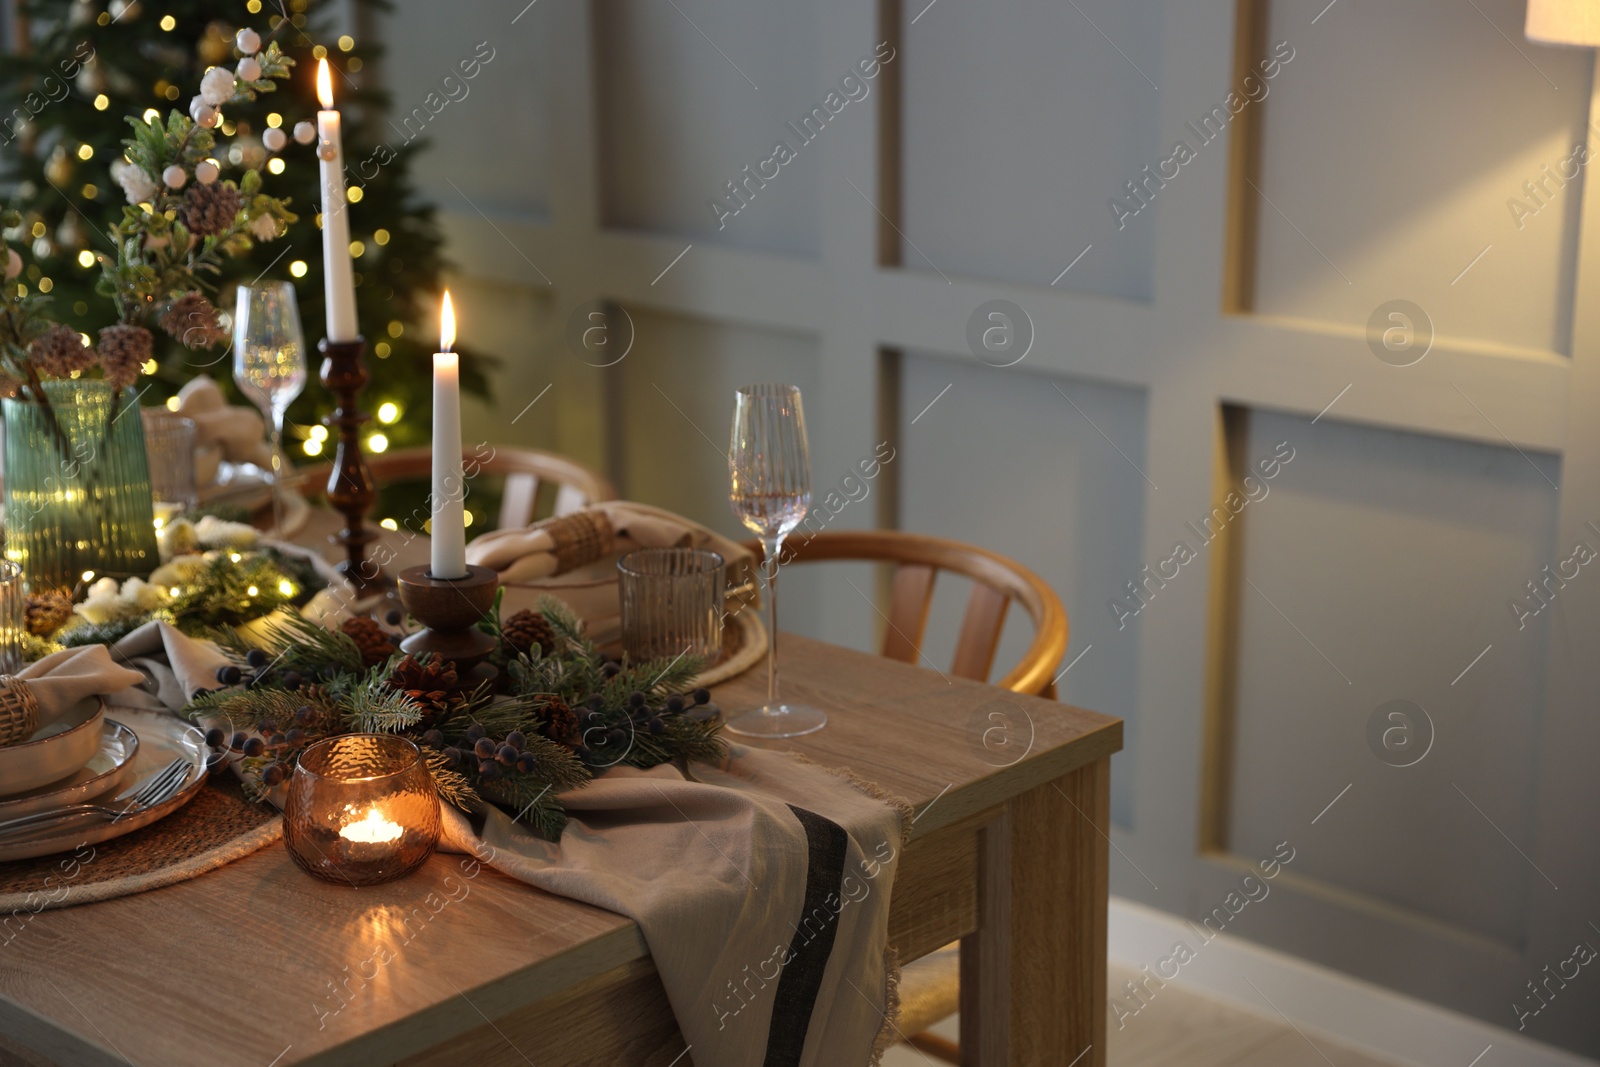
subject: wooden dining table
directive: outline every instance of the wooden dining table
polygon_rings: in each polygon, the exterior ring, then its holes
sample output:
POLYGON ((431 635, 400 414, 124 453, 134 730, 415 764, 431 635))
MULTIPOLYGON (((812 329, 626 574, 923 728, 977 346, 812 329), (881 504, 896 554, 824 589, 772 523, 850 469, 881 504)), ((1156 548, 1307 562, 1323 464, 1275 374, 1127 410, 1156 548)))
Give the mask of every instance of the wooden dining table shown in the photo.
MULTIPOLYGON (((321 1067, 371 1065, 509 1067, 593 1064, 687 1067, 692 1063, 638 925, 624 916, 540 891, 461 854, 438 853, 404 880, 365 889, 329 885, 301 873, 278 843, 191 880, 142 894, 39 913, 0 949, 0 1063, 73 1067, 321 1067)), ((1105 1065, 1110 755, 1122 746, 1120 719, 786 634, 781 657, 786 696, 827 709, 830 722, 814 735, 765 744, 854 772, 913 804, 916 822, 893 879, 888 936, 903 962, 961 940, 961 1045, 966 1065, 1105 1065)), ((716 701, 727 709, 764 699, 764 672, 754 671, 716 687, 716 701)))

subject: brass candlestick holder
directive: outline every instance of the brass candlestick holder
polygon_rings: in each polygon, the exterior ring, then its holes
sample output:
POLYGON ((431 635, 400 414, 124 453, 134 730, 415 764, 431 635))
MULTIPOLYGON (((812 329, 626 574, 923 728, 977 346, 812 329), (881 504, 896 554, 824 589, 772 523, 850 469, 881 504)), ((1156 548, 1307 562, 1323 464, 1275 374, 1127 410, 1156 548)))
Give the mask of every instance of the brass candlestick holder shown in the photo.
POLYGON ((346 525, 333 539, 346 548, 347 558, 336 567, 362 595, 387 587, 389 581, 379 566, 366 559, 366 546, 379 537, 378 531, 364 521, 376 498, 376 485, 361 449, 359 432, 368 417, 359 410, 359 395, 370 379, 362 358, 365 348, 364 337, 349 341, 335 342, 323 338, 318 347, 325 357, 320 370, 320 381, 336 398, 336 410, 323 421, 330 431, 336 431, 336 449, 326 493, 328 503, 344 516, 346 525))
POLYGON ((400 646, 403 651, 414 656, 426 653, 455 662, 459 671, 465 672, 488 657, 495 649, 495 638, 474 627, 493 608, 498 584, 496 572, 488 567, 468 565, 468 575, 459 579, 440 579, 432 576, 427 566, 414 566, 401 572, 398 579, 398 594, 406 609, 426 627, 405 638, 400 646))

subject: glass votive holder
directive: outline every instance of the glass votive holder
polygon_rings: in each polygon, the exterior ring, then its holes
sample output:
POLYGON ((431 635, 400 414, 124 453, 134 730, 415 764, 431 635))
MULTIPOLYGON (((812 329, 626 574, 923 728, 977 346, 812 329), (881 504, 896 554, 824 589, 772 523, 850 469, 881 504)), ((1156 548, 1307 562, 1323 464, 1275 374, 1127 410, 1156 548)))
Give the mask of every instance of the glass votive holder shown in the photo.
POLYGON ((715 661, 720 653, 726 568, 722 557, 713 551, 691 548, 662 547, 638 549, 623 556, 618 562, 623 651, 633 660, 672 659, 685 654, 698 657, 708 664, 715 661))
POLYGON ((26 589, 22 568, 15 562, 4 560, 0 562, 0 674, 13 675, 23 667, 22 635, 25 625, 26 589))
POLYGON ((392 734, 352 734, 325 739, 304 749, 288 784, 284 815, 284 839, 291 856, 302 869, 330 883, 360 886, 377 884, 405 876, 423 863, 436 847, 441 829, 439 802, 431 775, 416 744, 392 734))
POLYGON ((192 419, 159 409, 147 409, 143 411, 144 432, 153 500, 159 503, 177 506, 181 510, 191 510, 199 502, 195 472, 196 424, 192 419))

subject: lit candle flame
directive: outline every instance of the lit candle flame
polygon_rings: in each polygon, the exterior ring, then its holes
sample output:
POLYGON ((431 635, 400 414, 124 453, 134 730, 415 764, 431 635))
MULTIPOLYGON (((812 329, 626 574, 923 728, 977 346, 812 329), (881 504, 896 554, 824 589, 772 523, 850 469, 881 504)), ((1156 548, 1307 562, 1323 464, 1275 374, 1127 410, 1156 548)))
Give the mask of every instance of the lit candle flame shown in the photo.
POLYGON ((451 352, 456 338, 456 322, 451 299, 449 292, 445 290, 443 296, 441 308, 441 352, 451 352))
POLYGON ((340 831, 340 836, 349 841, 367 843, 384 843, 394 841, 402 835, 403 831, 399 825, 383 817, 375 807, 369 808, 363 819, 345 824, 340 831))
POLYGON ((327 60, 324 58, 319 61, 317 77, 317 94, 323 109, 333 110, 333 96, 330 72, 327 60))

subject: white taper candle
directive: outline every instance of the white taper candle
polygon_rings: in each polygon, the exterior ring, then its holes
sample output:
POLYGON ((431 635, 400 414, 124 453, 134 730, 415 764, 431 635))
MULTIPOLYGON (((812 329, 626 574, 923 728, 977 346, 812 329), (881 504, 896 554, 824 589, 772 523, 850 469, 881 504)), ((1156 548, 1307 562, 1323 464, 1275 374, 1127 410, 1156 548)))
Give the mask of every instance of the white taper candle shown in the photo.
POLYGON ((466 577, 464 502, 465 490, 463 466, 458 355, 452 351, 456 330, 452 303, 446 290, 441 307, 441 351, 434 354, 431 528, 430 576, 439 579, 457 579, 466 577))
POLYGON ((353 341, 359 336, 356 313, 350 246, 348 206, 344 176, 340 112, 333 109, 332 85, 327 60, 321 59, 318 71, 318 95, 324 109, 318 112, 319 160, 322 200, 322 231, 327 339, 332 342, 353 341))

